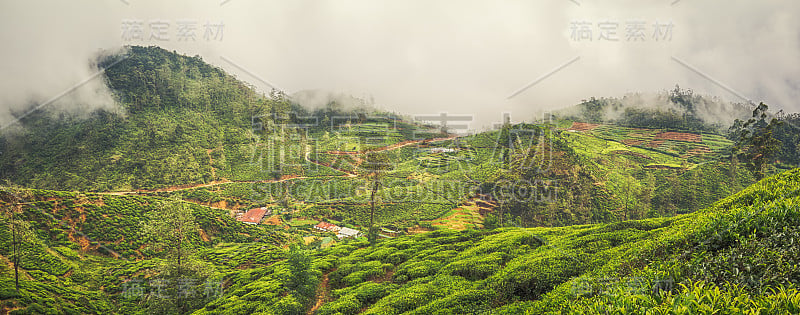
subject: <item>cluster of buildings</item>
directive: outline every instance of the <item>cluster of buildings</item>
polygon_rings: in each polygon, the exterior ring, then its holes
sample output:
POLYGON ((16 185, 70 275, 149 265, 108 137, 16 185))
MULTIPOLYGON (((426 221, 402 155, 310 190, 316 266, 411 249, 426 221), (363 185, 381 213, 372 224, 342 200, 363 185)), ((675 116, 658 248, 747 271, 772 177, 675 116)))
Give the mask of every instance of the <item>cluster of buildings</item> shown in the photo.
MULTIPOLYGON (((337 239, 350 238, 357 238, 362 236, 362 233, 358 230, 345 227, 340 227, 334 224, 323 221, 321 221, 312 228, 320 231, 337 233, 337 239)), ((264 219, 264 217, 272 214, 272 210, 265 207, 249 209, 247 212, 237 215, 237 220, 246 224, 257 225, 264 219)))
POLYGON ((337 233, 337 239, 350 238, 357 238, 362 236, 361 231, 345 227, 340 227, 331 223, 322 221, 313 227, 315 229, 321 231, 328 232, 332 232, 337 233))

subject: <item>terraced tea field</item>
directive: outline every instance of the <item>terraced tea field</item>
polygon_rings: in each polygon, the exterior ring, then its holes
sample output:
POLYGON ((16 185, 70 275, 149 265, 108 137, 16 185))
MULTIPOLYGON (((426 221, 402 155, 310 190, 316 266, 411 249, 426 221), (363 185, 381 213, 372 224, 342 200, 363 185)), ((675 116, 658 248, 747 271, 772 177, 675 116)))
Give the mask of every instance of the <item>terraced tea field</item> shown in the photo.
POLYGON ((573 132, 577 132, 606 140, 618 142, 627 146, 639 148, 675 156, 685 159, 693 158, 694 162, 712 159, 717 155, 723 153, 725 149, 734 143, 720 135, 707 133, 692 133, 667 131, 656 129, 633 128, 610 125, 603 125, 574 122, 567 130, 573 132))

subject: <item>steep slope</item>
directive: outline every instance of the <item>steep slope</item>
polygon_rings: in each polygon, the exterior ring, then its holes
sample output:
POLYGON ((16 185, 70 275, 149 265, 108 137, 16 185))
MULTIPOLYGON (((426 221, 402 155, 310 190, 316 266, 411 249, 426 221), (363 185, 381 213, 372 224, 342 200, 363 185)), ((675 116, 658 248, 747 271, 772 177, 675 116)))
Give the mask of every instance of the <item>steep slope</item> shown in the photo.
POLYGON ((199 263, 205 268, 204 273, 191 277, 198 282, 245 265, 250 266, 266 265, 283 258, 283 251, 279 248, 288 240, 284 234, 243 224, 229 217, 226 212, 183 202, 136 196, 117 196, 36 190, 18 190, 15 194, 4 189, 0 195, 0 206, 6 209, 15 203, 23 202, 24 207, 20 217, 31 224, 31 237, 23 242, 20 266, 20 292, 15 289, 11 247, 12 237, 6 218, 2 219, 0 237, 0 299, 5 310, 19 309, 29 313, 127 313, 143 310, 142 300, 127 299, 120 295, 131 280, 141 282, 143 286, 158 273, 163 271, 163 265, 167 258, 167 250, 155 247, 144 228, 155 218, 151 215, 163 207, 183 205, 189 208, 199 229, 188 232, 187 247, 192 248, 203 258, 199 263))
MULTIPOLYGON (((627 143, 631 129, 605 124, 602 132, 576 130, 572 121, 559 122, 563 127, 522 124, 509 127, 507 131, 484 133, 465 139, 465 143, 477 148, 479 165, 467 172, 467 179, 481 178, 483 192, 491 194, 500 204, 488 218, 494 226, 510 226, 560 226, 578 224, 611 222, 629 219, 638 219, 667 216, 699 210, 722 198, 737 192, 754 182, 752 175, 740 165, 731 164, 719 151, 731 146, 730 141, 719 141, 718 137, 703 136, 703 141, 718 142, 713 151, 700 157, 684 156, 671 152, 627 143), (522 137, 510 137, 537 128, 545 131, 531 141, 522 137), (514 149, 495 144, 512 142, 508 138, 518 143, 514 149), (498 156, 505 156, 505 161, 496 162, 498 156), (494 162, 483 155, 493 156, 494 162)), ((658 134, 658 130, 640 130, 636 132, 658 134)))
MULTIPOLYGON (((800 311, 800 295, 794 286, 800 278, 798 246, 800 219, 800 169, 795 169, 766 179, 701 211, 676 217, 552 228, 511 228, 459 231, 445 230, 384 240, 372 247, 364 241, 353 241, 315 252, 293 249, 288 251, 272 244, 284 244, 285 239, 265 229, 236 223, 222 214, 201 206, 191 206, 202 230, 192 237, 200 260, 223 285, 217 293, 179 301, 198 314, 301 313, 316 305, 316 314, 528 313, 637 313, 652 309, 683 314, 727 312, 760 308, 766 313, 800 311)), ((131 296, 130 283, 140 283, 143 293, 154 291, 154 273, 162 263, 158 251, 148 251, 138 238, 141 216, 136 212, 151 212, 157 198, 84 194, 34 190, 26 193, 34 207, 24 213, 34 225, 36 236, 23 263, 22 292, 14 291, 13 272, 5 263, 0 271, 0 296, 4 310, 33 313, 140 313, 153 311, 148 295, 131 296)), ((0 229, 0 242, 8 242, 8 229, 0 229)), ((201 292, 209 276, 202 277, 195 292, 201 292)))
MULTIPOLYGON (((557 228, 501 229, 489 231, 441 231, 386 240, 373 247, 360 241, 339 245, 315 254, 314 267, 325 276, 326 287, 320 288, 330 298, 317 310, 317 314, 387 314, 480 313, 604 312, 636 313, 653 308, 683 314, 725 312, 760 309, 767 313, 800 311, 800 293, 794 287, 800 279, 797 236, 800 219, 800 169, 794 169, 764 180, 701 211, 677 217, 557 228)), ((223 314, 236 304, 234 296, 228 296, 228 301, 217 301, 213 309, 200 310, 201 314, 223 314)))
MULTIPOLYGON (((792 170, 763 181, 717 203, 753 182, 751 174, 723 157, 731 142, 712 132, 709 124, 671 112, 657 125, 680 119, 685 130, 652 129, 647 119, 636 120, 636 128, 561 120, 551 124, 508 124, 497 130, 459 137, 382 112, 344 109, 335 102, 311 112, 278 93, 265 97, 202 60, 153 47, 131 47, 128 58, 106 70, 106 78, 127 115, 97 112, 87 117, 55 117, 45 111, 23 118, 21 134, 4 134, 0 142, 0 177, 28 187, 85 191, 79 192, 27 189, 21 218, 33 225, 34 237, 24 247, 20 293, 14 287, 8 221, 0 229, 0 312, 59 313, 301 313, 312 309, 319 314, 480 313, 599 312, 653 308, 692 313, 705 309, 731 311, 727 305, 794 310, 798 298, 797 193, 800 171, 792 170), (190 265, 168 270, 170 253, 154 246, 142 230, 165 205, 189 208, 199 227, 189 233, 190 265), (433 232, 382 240, 373 247, 358 239, 314 252, 291 246, 307 235, 334 236, 312 230, 309 223, 324 220, 365 230, 373 216, 370 200, 375 200, 376 225, 411 232, 442 228, 433 232), (248 226, 231 219, 229 211, 264 206, 278 211, 286 226, 248 226), (166 289, 176 300, 134 294, 158 289, 163 276, 176 283, 191 270, 198 294, 189 298, 174 287, 166 289), (369 173, 368 156, 384 156, 390 163, 380 176, 369 173), (375 199, 368 188, 380 177, 375 199)), ((3 196, 3 210, 14 202, 3 196)))

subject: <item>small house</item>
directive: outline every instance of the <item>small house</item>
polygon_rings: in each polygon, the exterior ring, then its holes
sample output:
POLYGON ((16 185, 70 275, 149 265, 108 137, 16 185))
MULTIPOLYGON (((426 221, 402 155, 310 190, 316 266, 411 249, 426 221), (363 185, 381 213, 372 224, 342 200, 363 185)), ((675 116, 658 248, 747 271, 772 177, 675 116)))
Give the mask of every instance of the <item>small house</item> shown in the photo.
POLYGON ((455 152, 455 149, 450 148, 446 148, 436 147, 438 148, 434 148, 430 149, 430 152, 433 153, 448 153, 455 152))
POLYGON ((264 217, 266 215, 270 212, 267 208, 263 207, 248 210, 245 214, 237 218, 238 221, 248 224, 255 225, 259 224, 264 217))
POLYGON ((381 233, 389 237, 395 237, 399 235, 401 233, 398 231, 396 231, 384 228, 380 228, 381 233))
POLYGON ((361 235, 360 231, 353 229, 345 227, 342 227, 339 231, 337 235, 337 238, 341 239, 346 238, 357 238, 361 236, 361 235))

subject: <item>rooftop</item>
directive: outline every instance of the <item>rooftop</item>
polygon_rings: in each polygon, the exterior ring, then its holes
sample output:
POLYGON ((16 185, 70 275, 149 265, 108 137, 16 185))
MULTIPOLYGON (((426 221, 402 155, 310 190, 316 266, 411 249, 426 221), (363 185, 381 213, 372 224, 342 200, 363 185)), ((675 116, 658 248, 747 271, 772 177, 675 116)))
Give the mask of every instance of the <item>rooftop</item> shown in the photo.
POLYGON ((342 227, 338 234, 347 237, 355 236, 359 234, 360 232, 357 230, 345 227, 342 227))
POLYGON ((338 231, 340 228, 337 226, 333 224, 327 222, 321 221, 323 222, 320 222, 316 225, 314 227, 322 230, 331 231, 338 231))
POLYGON ((240 221, 246 223, 254 224, 258 224, 263 218, 267 211, 267 209, 262 207, 263 208, 257 208, 248 210, 244 215, 237 219, 240 221))

